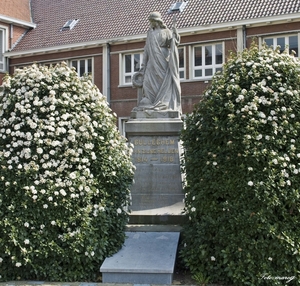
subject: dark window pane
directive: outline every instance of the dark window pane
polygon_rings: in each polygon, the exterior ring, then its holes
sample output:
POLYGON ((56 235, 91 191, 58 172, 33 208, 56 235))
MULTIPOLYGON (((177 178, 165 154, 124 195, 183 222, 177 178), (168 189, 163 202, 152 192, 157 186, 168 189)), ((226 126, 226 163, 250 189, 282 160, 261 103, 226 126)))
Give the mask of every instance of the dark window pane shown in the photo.
POLYGON ((292 51, 296 52, 296 56, 298 56, 298 36, 290 36, 289 39, 289 52, 291 53, 292 51))
POLYGON ((72 61, 72 67, 74 67, 77 71, 77 61, 72 61))
POLYGON ((205 69, 205 76, 212 76, 213 74, 213 70, 211 69, 205 69))
POLYGON ((140 67, 140 54, 134 54, 134 69, 135 73, 137 71, 139 71, 140 67))
POLYGON ((178 50, 179 62, 179 68, 183 68, 184 66, 184 50, 183 48, 179 48, 178 50))
POLYGON ((280 48, 280 50, 282 53, 285 49, 285 38, 283 37, 281 38, 277 38, 277 47, 279 44, 280 48))
POLYGON ((268 47, 274 46, 273 42, 273 38, 269 38, 264 40, 267 46, 270 46, 268 47))
POLYGON ((85 60, 80 60, 80 67, 79 76, 82 76, 85 72, 85 60))
POLYGON ((197 66, 201 66, 202 64, 202 47, 195 47, 194 50, 195 55, 194 58, 194 65, 197 66))
POLYGON ((184 71, 179 71, 179 77, 182 79, 184 79, 184 71))
POLYGON ((131 72, 131 55, 125 55, 125 70, 126 74, 127 72, 131 72))
POLYGON ((216 54, 215 63, 218 64, 222 64, 223 62, 223 53, 222 44, 217 44, 216 47, 216 54))
POLYGON ((88 59, 88 71, 87 69, 88 74, 91 74, 92 72, 92 59, 88 59))
POLYGON ((195 77, 202 77, 202 70, 195 70, 195 74, 194 72, 195 77))
POLYGON ((211 65, 212 63, 212 46, 206 46, 205 49, 205 65, 211 65))

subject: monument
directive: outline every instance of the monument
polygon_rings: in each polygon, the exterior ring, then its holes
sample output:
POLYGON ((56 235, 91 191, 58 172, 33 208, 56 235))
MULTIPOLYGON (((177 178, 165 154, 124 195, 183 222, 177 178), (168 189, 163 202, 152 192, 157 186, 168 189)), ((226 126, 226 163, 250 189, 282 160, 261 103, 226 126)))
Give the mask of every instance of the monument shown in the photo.
MULTIPOLYGON (((136 167, 134 183, 131 189, 132 201, 131 212, 139 217, 152 217, 148 223, 155 223, 165 221, 165 223, 171 223, 165 215, 182 215, 184 194, 183 196, 180 163, 181 150, 179 136, 183 124, 181 117, 181 91, 179 75, 179 64, 177 47, 180 41, 174 20, 172 31, 167 28, 163 21, 159 12, 152 12, 149 17, 150 27, 148 31, 141 69, 133 77, 133 86, 137 88, 137 106, 132 110, 130 119, 126 124, 126 135, 128 139, 134 146, 132 160, 136 167)), ((131 223, 139 223, 139 221, 131 221, 131 223)))
MULTIPOLYGON (((180 162, 181 149, 179 139, 179 135, 183 124, 181 118, 181 95, 178 71, 178 59, 177 46, 179 42, 179 37, 174 23, 172 32, 168 29, 162 21, 160 13, 154 12, 149 15, 150 27, 147 37, 142 66, 141 70, 133 76, 133 85, 138 88, 138 105, 132 110, 130 119, 126 124, 126 131, 129 141, 134 144, 132 160, 136 167, 135 176, 135 182, 131 189, 132 200, 130 224, 181 224, 183 205, 183 198, 180 162)), ((177 249, 180 233, 176 232, 156 231, 150 232, 127 232, 125 242, 122 249, 112 257, 106 258, 100 269, 103 283, 165 284, 172 284, 177 249)))

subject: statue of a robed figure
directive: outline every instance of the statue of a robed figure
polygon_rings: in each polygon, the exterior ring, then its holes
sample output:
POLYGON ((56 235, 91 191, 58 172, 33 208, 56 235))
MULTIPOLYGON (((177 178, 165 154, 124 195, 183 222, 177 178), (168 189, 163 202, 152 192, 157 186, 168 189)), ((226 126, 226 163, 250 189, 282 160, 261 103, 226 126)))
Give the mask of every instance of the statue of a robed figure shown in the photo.
POLYGON ((138 96, 137 105, 132 111, 129 119, 125 124, 125 132, 129 142, 134 145, 132 156, 132 161, 136 168, 134 178, 134 184, 130 187, 132 202, 131 206, 130 223, 135 224, 154 224, 159 223, 180 224, 180 220, 184 219, 182 213, 184 206, 183 200, 184 196, 182 189, 182 177, 180 164, 181 152, 180 135, 183 125, 181 117, 181 92, 179 74, 178 46, 180 39, 175 25, 176 21, 174 17, 172 30, 168 29, 164 23, 159 12, 152 12, 149 17, 150 25, 146 41, 141 69, 133 75, 133 86, 138 87, 138 96))
POLYGON ((165 25, 159 12, 153 12, 149 15, 150 27, 147 34, 146 44, 144 50, 142 67, 139 72, 135 73, 133 77, 133 86, 139 88, 138 95, 138 104, 134 111, 155 110, 155 111, 166 110, 171 110, 181 112, 181 91, 179 75, 179 60, 177 47, 180 41, 180 37, 176 29, 175 20, 173 22, 172 31, 165 25))

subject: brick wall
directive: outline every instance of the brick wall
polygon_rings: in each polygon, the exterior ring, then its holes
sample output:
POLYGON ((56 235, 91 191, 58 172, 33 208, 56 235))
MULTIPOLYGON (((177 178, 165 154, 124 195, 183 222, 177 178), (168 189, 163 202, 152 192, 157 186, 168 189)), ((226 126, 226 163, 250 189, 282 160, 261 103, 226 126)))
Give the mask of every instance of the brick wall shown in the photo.
POLYGON ((30 0, 1 0, 0 9, 0 14, 11 17, 21 20, 31 22, 30 2, 30 0))
POLYGON ((17 26, 14 25, 13 28, 13 34, 12 43, 10 43, 10 48, 12 48, 11 45, 13 46, 15 44, 20 40, 27 30, 27 29, 17 26))
MULTIPOLYGON (((195 104, 201 100, 203 93, 210 83, 210 81, 198 80, 193 80, 189 74, 189 64, 191 60, 190 49, 194 44, 199 44, 217 41, 221 41, 225 43, 226 57, 230 51, 236 51, 237 44, 236 41, 236 29, 229 29, 221 32, 201 33, 197 33, 186 35, 181 37, 181 45, 186 47, 186 68, 187 80, 182 81, 181 85, 182 93, 182 103, 183 113, 190 113, 193 109, 195 104)), ((120 68, 119 63, 121 54, 126 52, 141 51, 142 53, 145 43, 145 38, 138 42, 130 42, 122 44, 112 44, 110 48, 111 53, 110 62, 111 75, 110 76, 110 90, 111 108, 117 113, 119 117, 125 117, 129 116, 131 111, 137 104, 137 90, 129 86, 124 86, 120 85, 119 72, 120 68)), ((96 47, 90 49, 74 50, 61 53, 40 54, 42 55, 14 58, 10 60, 11 67, 10 72, 12 73, 15 66, 29 64, 34 62, 57 61, 84 56, 85 57, 93 56, 94 60, 94 82, 102 92, 102 80, 103 72, 102 59, 102 47, 96 47)), ((272 33, 294 31, 300 28, 298 21, 294 23, 287 23, 280 25, 269 26, 257 28, 253 27, 247 27, 248 45, 249 47, 253 35, 265 33, 272 33)))

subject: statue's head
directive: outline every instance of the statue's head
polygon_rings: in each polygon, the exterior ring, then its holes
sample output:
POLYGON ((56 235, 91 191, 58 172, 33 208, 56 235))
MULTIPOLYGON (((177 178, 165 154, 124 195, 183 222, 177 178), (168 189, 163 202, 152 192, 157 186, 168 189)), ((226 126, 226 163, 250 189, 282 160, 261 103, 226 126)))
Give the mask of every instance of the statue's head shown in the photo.
POLYGON ((149 21, 153 23, 154 22, 158 23, 158 25, 162 28, 166 28, 166 26, 163 21, 161 16, 160 12, 156 11, 152 12, 151 12, 148 18, 149 21))
POLYGON ((155 12, 151 12, 148 18, 150 22, 153 21, 157 22, 161 25, 163 24, 163 20, 162 20, 160 12, 154 11, 155 12))
POLYGON ((154 11, 155 12, 151 12, 148 18, 150 22, 151 20, 155 21, 159 21, 162 22, 162 20, 160 12, 154 11))

